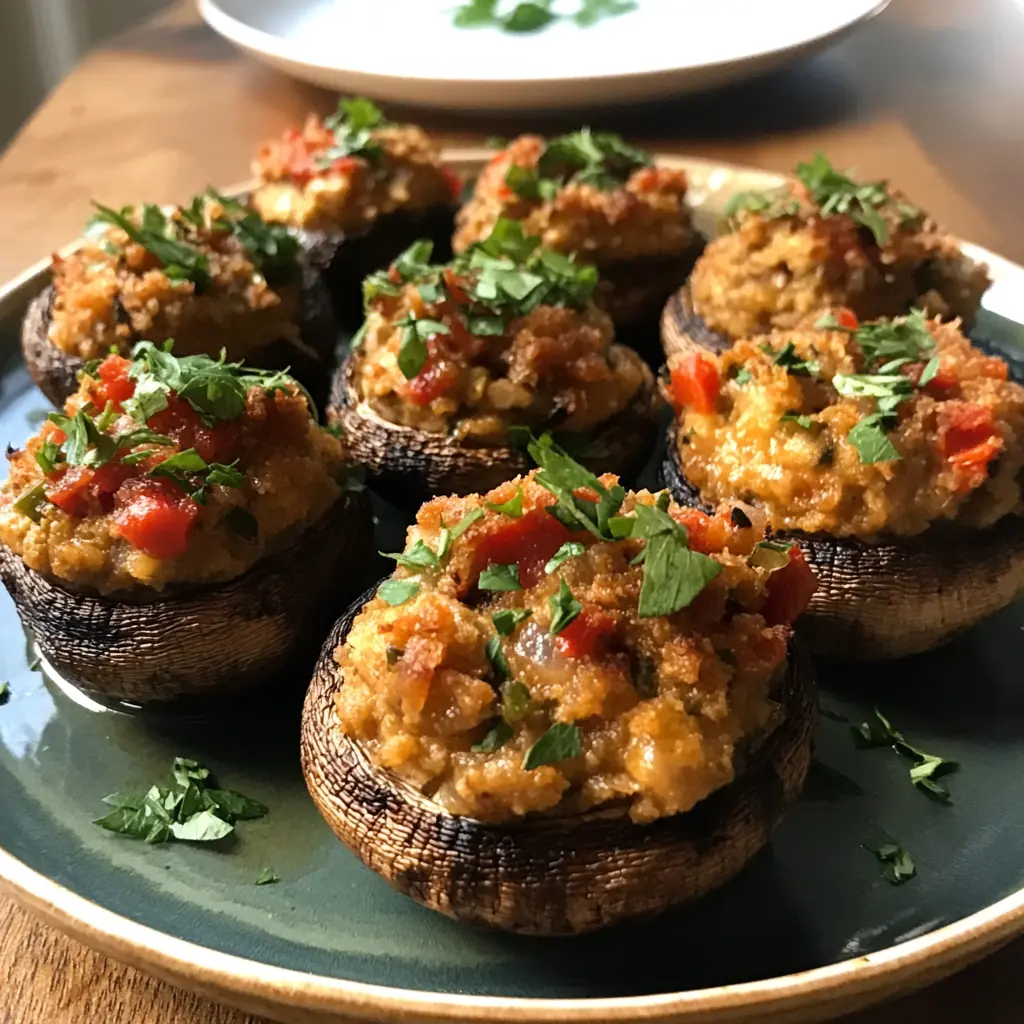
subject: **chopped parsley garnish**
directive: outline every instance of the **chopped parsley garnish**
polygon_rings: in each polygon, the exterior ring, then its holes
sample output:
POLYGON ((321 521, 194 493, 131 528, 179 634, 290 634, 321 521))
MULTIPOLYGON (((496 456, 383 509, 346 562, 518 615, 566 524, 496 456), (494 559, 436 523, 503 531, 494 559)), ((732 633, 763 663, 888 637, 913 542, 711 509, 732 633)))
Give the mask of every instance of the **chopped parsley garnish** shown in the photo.
POLYGON ((551 621, 548 634, 555 636, 559 634, 578 617, 582 610, 582 605, 573 595, 567 583, 562 579, 557 594, 548 598, 548 602, 551 612, 551 621))
POLYGON ((929 754, 907 742, 903 734, 894 728, 889 720, 876 708, 872 719, 851 727, 854 740, 857 745, 864 748, 891 746, 895 752, 912 763, 909 774, 912 784, 923 792, 945 803, 952 802, 949 790, 939 779, 944 775, 954 772, 959 768, 959 762, 936 755, 929 754))
POLYGON ((568 456, 548 435, 529 441, 528 450, 539 467, 535 480, 555 496, 557 502, 547 510, 571 530, 586 530, 601 540, 618 540, 630 537, 646 540, 639 557, 645 566, 639 604, 640 617, 655 617, 669 615, 687 607, 703 589, 721 570, 721 565, 709 556, 689 550, 687 529, 667 514, 668 494, 664 491, 657 506, 636 505, 633 518, 618 515, 625 498, 625 491, 618 483, 607 489, 596 476, 568 456), (593 493, 594 499, 577 496, 579 491, 593 493))
POLYGON ((152 786, 143 796, 121 793, 113 793, 104 798, 104 802, 115 809, 93 823, 107 830, 151 844, 162 843, 172 840, 192 842, 209 842, 221 839, 233 832, 236 821, 263 818, 269 809, 261 803, 237 792, 214 788, 210 771, 192 759, 176 758, 173 765, 174 785, 170 787, 152 786))
POLYGON ((337 160, 344 157, 357 157, 376 165, 382 160, 384 153, 383 147, 375 141, 372 134, 373 130, 388 124, 379 108, 370 99, 341 97, 336 112, 325 119, 325 127, 334 133, 333 145, 316 161, 321 169, 329 167, 337 160))
POLYGON ((236 237, 269 284, 274 287, 292 280, 298 271, 299 242, 297 238, 284 224, 265 220, 256 212, 248 209, 238 201, 224 195, 209 187, 202 198, 210 199, 221 207, 221 213, 210 221, 211 227, 228 232, 236 237))
POLYGON ((42 508, 46 501, 45 486, 41 481, 26 491, 15 500, 13 507, 16 511, 37 523, 42 520, 42 508))
POLYGON ((492 621, 499 635, 508 636, 512 634, 518 625, 532 615, 532 611, 528 609, 505 609, 493 614, 492 621))
MULTIPOLYGON (((863 463, 894 461, 902 458, 886 432, 897 424, 897 407, 931 381, 939 370, 939 358, 934 355, 935 343, 922 310, 913 310, 910 314, 897 320, 866 322, 850 332, 863 351, 867 367, 878 372, 861 374, 836 374, 831 382, 839 394, 853 398, 875 398, 878 410, 862 418, 849 432, 848 439, 857 450, 863 463), (916 383, 898 370, 910 363, 918 363, 928 360, 916 383)), ((844 330, 830 313, 815 324, 817 328, 844 330)))
POLYGON ((637 0, 579 0, 577 9, 569 14, 554 9, 554 0, 520 0, 510 7, 499 0, 467 0, 455 9, 454 24, 462 28, 494 27, 513 34, 536 32, 559 20, 570 20, 580 27, 589 27, 603 19, 622 15, 637 9, 637 0))
POLYGON ((864 848, 875 855, 882 866, 881 872, 883 877, 891 884, 898 885, 914 877, 916 873, 915 862, 907 850, 899 843, 893 840, 879 843, 863 843, 864 848))
POLYGON ((486 503, 487 508, 498 513, 514 518, 521 518, 523 514, 523 494, 521 488, 518 488, 512 498, 503 503, 498 504, 486 503))
POLYGON ((888 242, 889 228, 880 211, 891 207, 897 209, 902 223, 910 223, 920 219, 920 211, 905 202, 897 203, 890 194, 884 182, 858 183, 846 175, 834 169, 827 159, 819 152, 811 162, 798 164, 795 172, 823 216, 846 215, 870 232, 879 246, 888 242))
POLYGON ((519 567, 517 563, 507 564, 498 564, 490 563, 480 574, 477 584, 480 590, 499 591, 518 591, 522 589, 519 577, 519 567))
MULTIPOLYGON (((884 245, 889 239, 889 226, 882 213, 889 208, 896 211, 902 224, 910 224, 921 220, 922 212, 910 204, 893 198, 884 182, 859 183, 835 169, 823 155, 817 154, 811 162, 798 164, 794 172, 822 216, 847 216, 869 231, 878 245, 884 245)), ((731 198, 726 207, 726 216, 732 218, 743 211, 764 215, 770 219, 799 215, 800 203, 787 186, 781 189, 738 193, 731 198)))
POLYGON ((254 885, 261 886, 275 883, 279 881, 279 877, 272 868, 267 867, 262 870, 255 880, 254 885))
POLYGON ((604 191, 619 189, 636 169, 651 166, 651 158, 646 152, 627 143, 615 133, 595 132, 586 127, 578 131, 549 140, 534 167, 511 164, 506 174, 505 185, 523 199, 551 201, 563 185, 572 184, 589 185, 604 191))
POLYGON ((409 549, 402 553, 393 553, 379 552, 383 557, 395 560, 401 566, 411 569, 433 569, 439 566, 439 555, 428 547, 423 540, 417 540, 409 549))
POLYGON ((580 542, 574 541, 570 541, 562 544, 549 561, 545 564, 544 572, 549 575, 554 572, 569 559, 583 555, 586 550, 585 545, 580 542))
POLYGON ((579 756, 582 748, 580 730, 576 724, 559 722, 552 725, 526 752, 523 762, 523 768, 529 771, 545 765, 550 765, 579 756))
POLYGON ((397 323, 403 329, 402 338, 398 355, 398 365, 406 379, 413 379, 422 371, 429 357, 426 341, 431 337, 440 334, 449 334, 450 330, 445 324, 433 320, 408 317, 397 323))
POLYGON ((478 753, 492 753, 504 746, 513 735, 513 727, 503 719, 499 718, 495 720, 493 725, 479 743, 473 744, 470 748, 471 752, 478 753))
POLYGON ((485 645, 485 653, 496 679, 500 682, 507 681, 511 675, 510 668, 502 648, 500 636, 492 636, 485 645))
POLYGON ((816 377, 820 371, 820 364, 814 360, 805 360, 798 356, 792 341, 787 341, 780 350, 775 350, 770 343, 763 343, 760 347, 761 351, 772 357, 773 364, 782 367, 791 375, 800 376, 816 377))
POLYGON ((397 579, 388 579, 381 584, 377 591, 377 596, 391 606, 400 606, 418 594, 421 585, 417 580, 397 579))
POLYGON ((159 347, 148 341, 141 341, 132 350, 133 364, 128 374, 135 382, 135 394, 123 404, 124 412, 142 424, 156 413, 167 408, 169 392, 174 391, 178 397, 188 402, 208 426, 235 419, 244 414, 246 397, 250 388, 257 387, 270 393, 297 389, 305 396, 312 417, 316 418, 316 408, 305 389, 289 375, 281 371, 265 371, 249 367, 240 362, 228 363, 223 354, 217 361, 205 355, 176 357, 167 347, 159 347))
POLYGON ((523 719, 531 709, 532 703, 530 693, 526 685, 519 681, 508 681, 503 683, 500 689, 502 700, 502 714, 504 719, 511 724, 515 723, 523 719))
POLYGON ((259 531, 258 522, 252 514, 243 508, 236 507, 229 510, 223 518, 223 523, 234 533, 249 544, 257 544, 259 537, 259 531))
POLYGON ((193 447, 177 453, 151 468, 148 475, 152 477, 167 477, 199 504, 204 504, 209 487, 216 485, 240 488, 244 486, 244 475, 230 465, 218 463, 207 463, 193 447))
POLYGON ((736 373, 734 379, 737 385, 742 386, 748 383, 753 379, 752 375, 748 369, 742 366, 736 373))
POLYGON ((809 430, 814 426, 814 421, 811 416, 788 412, 780 417, 780 422, 790 422, 805 430, 809 430))
POLYGON ((195 246, 175 236, 176 232, 174 220, 166 215, 157 205, 144 204, 139 224, 135 223, 133 207, 125 207, 118 211, 94 202, 97 211, 89 225, 104 223, 119 227, 130 240, 141 246, 159 260, 166 275, 170 280, 186 280, 192 282, 198 291, 204 291, 211 282, 208 257, 195 246))
POLYGON ((450 535, 452 540, 458 539, 471 525, 484 517, 485 513, 483 509, 479 508, 475 508, 464 514, 459 522, 450 528, 450 535))

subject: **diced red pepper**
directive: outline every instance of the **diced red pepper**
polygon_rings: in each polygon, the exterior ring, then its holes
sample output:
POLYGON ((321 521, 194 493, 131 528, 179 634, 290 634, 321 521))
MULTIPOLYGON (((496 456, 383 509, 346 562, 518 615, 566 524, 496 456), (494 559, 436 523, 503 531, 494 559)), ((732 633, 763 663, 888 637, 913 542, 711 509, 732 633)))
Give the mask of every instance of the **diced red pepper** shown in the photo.
POLYGON ((520 581, 524 587, 533 586, 543 578, 545 565, 560 547, 573 536, 567 528, 546 511, 539 510, 527 514, 519 519, 510 519, 486 535, 478 544, 475 554, 474 580, 488 564, 518 564, 520 581))
POLYGON ((991 378, 1004 380, 1008 380, 1008 366, 1006 362, 998 357, 993 356, 982 359, 981 368, 982 375, 991 378))
POLYGON ((199 506, 169 481, 137 478, 124 485, 116 496, 118 508, 114 518, 115 527, 119 535, 134 547, 154 558, 165 559, 180 557, 187 551, 191 532, 200 511, 199 506))
POLYGON ((449 188, 453 202, 458 202, 461 197, 463 186, 462 181, 455 172, 446 166, 441 166, 441 172, 449 188))
POLYGON ((616 622, 613 617, 596 608, 584 608, 576 618, 558 634, 555 640, 555 646, 565 656, 575 658, 584 658, 594 655, 614 630, 616 622))
POLYGON ((1004 449, 1005 443, 996 426, 991 409, 974 403, 958 402, 947 402, 940 411, 939 449, 956 471, 958 488, 962 493, 980 487, 987 477, 990 463, 1004 449))
POLYGON ((43 441, 49 440, 58 445, 62 444, 66 439, 66 434, 56 424, 49 420, 44 422, 40 432, 40 436, 43 441))
POLYGON ((443 272, 443 276, 446 289, 453 300, 460 305, 468 305, 470 302, 470 297, 463 286, 462 282, 456 272, 449 268, 443 272))
POLYGON ((717 517, 712 517, 697 509, 686 507, 673 508, 672 515, 675 520, 686 527, 689 537, 689 545, 692 550, 702 553, 707 554, 721 550, 727 536, 720 530, 716 529, 717 517))
POLYGON ((69 515, 79 518, 87 517, 93 509, 93 504, 90 489, 94 472, 86 466, 76 466, 67 470, 56 484, 47 493, 48 500, 69 515))
POLYGON ((795 545, 789 549, 789 561, 784 567, 773 572, 769 578, 766 590, 766 599, 760 613, 769 625, 791 624, 803 613, 817 589, 818 582, 801 549, 795 545))
POLYGON ((234 424, 225 423, 212 427, 206 425, 189 403, 172 394, 168 399, 168 407, 150 417, 146 424, 153 430, 171 437, 182 449, 195 448, 198 454, 208 462, 231 462, 235 456, 237 448, 237 436, 234 424))
MULTIPOLYGON (((952 370, 940 365, 939 369, 923 389, 930 396, 939 400, 946 400, 953 397, 958 393, 960 381, 952 370)), ((914 384, 918 384, 926 366, 925 362, 918 361, 904 365, 899 372, 910 379, 914 384)))
POLYGON ((459 369, 454 363, 439 356, 435 345, 428 340, 427 344, 428 354, 427 360, 417 376, 405 382, 402 386, 402 395, 415 405, 426 406, 452 388, 459 378, 459 369))
POLYGON ((112 353, 105 358, 96 371, 97 382, 91 387, 90 395, 93 405, 102 412, 108 402, 112 402, 115 411, 120 412, 122 408, 122 403, 134 395, 135 385, 128 375, 132 364, 130 360, 112 353))
POLYGON ((716 363, 710 358, 699 353, 692 353, 687 356, 671 370, 671 393, 676 411, 680 412, 683 408, 688 407, 699 414, 708 414, 714 411, 720 387, 719 373, 716 363))
POLYGON ((858 330, 859 325, 859 321, 855 312, 847 307, 836 307, 833 312, 833 316, 840 327, 852 331, 858 330))

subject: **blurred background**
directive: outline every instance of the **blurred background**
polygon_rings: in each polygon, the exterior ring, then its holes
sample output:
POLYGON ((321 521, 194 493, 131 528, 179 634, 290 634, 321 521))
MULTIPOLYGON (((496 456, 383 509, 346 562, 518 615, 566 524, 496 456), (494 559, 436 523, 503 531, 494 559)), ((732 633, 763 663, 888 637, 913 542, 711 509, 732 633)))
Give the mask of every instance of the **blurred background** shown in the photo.
POLYGON ((144 19, 169 4, 171 0, 0 0, 0 111, 0 147, 4 146, 34 109, 86 51, 120 30, 144 19))

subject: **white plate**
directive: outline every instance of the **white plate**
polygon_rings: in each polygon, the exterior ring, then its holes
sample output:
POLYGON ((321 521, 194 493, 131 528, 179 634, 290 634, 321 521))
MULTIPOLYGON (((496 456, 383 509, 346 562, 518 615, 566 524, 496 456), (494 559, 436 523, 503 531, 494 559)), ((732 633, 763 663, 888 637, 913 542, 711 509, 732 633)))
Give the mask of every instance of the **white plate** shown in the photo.
MULTIPOLYGON (((216 31, 257 57, 297 77, 330 88, 413 105, 467 109, 559 108, 636 101, 700 90, 778 67, 826 45, 884 8, 890 0, 639 0, 637 10, 581 29, 570 21, 559 21, 539 32, 517 36, 492 28, 456 28, 451 17, 461 0, 199 0, 200 13, 216 31)), ((558 6, 575 11, 579 0, 555 0, 558 6)))

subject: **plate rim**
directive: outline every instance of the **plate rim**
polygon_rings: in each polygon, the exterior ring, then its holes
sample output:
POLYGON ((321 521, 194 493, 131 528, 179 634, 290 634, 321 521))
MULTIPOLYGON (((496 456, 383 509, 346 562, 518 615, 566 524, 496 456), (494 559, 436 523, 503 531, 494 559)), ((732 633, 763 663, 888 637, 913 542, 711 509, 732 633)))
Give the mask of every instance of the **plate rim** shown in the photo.
MULTIPOLYGON (((684 1021, 688 1024, 726 1024, 770 1010, 775 1021, 819 1019, 832 1012, 847 1012, 923 986, 972 962, 1024 930, 1024 886, 973 913, 920 936, 871 953, 797 973, 735 984, 642 996, 562 999, 467 995, 398 988, 300 972, 213 949, 134 921, 94 902, 31 867, 0 846, 0 891, 39 917, 92 948, 168 980, 258 1012, 301 1011, 340 1019, 415 1022, 419 1024, 499 1023, 514 1019, 529 1024, 615 1024, 684 1021)), ((785 175, 753 167, 677 154, 655 153, 656 162, 701 173, 710 191, 716 178, 726 181, 742 175, 762 188, 783 182, 785 175)), ((0 287, 0 319, 8 316, 37 292, 51 262, 43 258, 0 287)), ((966 252, 989 263, 994 280, 1024 273, 1024 266, 977 245, 964 242, 966 252)), ((450 147, 443 150, 446 161, 472 171, 490 159, 493 151, 479 147, 450 147)), ((225 190, 229 194, 249 189, 249 181, 225 190)), ((59 251, 70 252, 79 243, 71 243, 59 251)))
POLYGON ((615 82, 637 82, 687 74, 697 75, 730 66, 741 66, 753 62, 764 62, 824 45, 881 14, 892 0, 873 0, 873 6, 845 23, 805 39, 736 57, 674 66, 664 66, 634 71, 604 72, 582 75, 545 72, 543 76, 521 76, 505 78, 453 77, 442 75, 408 75, 346 67, 302 56, 300 47, 273 33, 244 22, 222 8, 218 0, 197 0, 198 12, 208 26, 228 41, 254 55, 321 73, 358 76, 367 81, 456 86, 467 90, 489 86, 561 85, 568 86, 591 82, 603 87, 615 82))

